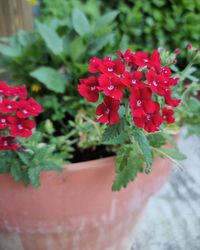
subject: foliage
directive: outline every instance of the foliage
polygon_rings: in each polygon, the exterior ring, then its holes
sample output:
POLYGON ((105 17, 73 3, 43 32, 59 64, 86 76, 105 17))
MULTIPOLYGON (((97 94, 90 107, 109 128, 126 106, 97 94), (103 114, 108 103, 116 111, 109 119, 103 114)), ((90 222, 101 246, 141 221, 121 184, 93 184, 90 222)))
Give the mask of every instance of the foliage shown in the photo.
MULTIPOLYGON (((157 47, 165 47, 173 51, 176 47, 185 48, 188 43, 199 44, 200 22, 199 12, 200 8, 198 1, 180 1, 158 0, 148 1, 130 0, 100 1, 90 0, 86 1, 74 0, 44 0, 39 16, 35 23, 35 29, 30 32, 20 32, 10 38, 0 38, 0 76, 8 78, 10 83, 16 82, 20 84, 26 84, 28 90, 41 105, 45 111, 37 120, 38 132, 31 138, 21 141, 25 149, 21 152, 0 151, 1 162, 0 173, 10 172, 17 182, 22 181, 26 186, 30 183, 35 186, 39 186, 39 176, 41 171, 52 170, 60 171, 58 166, 72 161, 75 150, 93 149, 99 145, 103 145, 112 152, 116 154, 116 175, 113 185, 113 190, 119 190, 135 178, 139 172, 143 171, 144 163, 146 163, 146 171, 150 172, 153 156, 158 155, 175 160, 181 160, 185 158, 174 146, 174 150, 163 148, 167 141, 174 142, 170 134, 175 133, 175 127, 168 126, 157 133, 147 134, 143 131, 139 131, 133 126, 131 130, 127 130, 128 123, 131 118, 125 112, 122 107, 121 119, 119 124, 111 126, 101 126, 94 122, 94 105, 88 103, 79 96, 77 90, 78 80, 86 76, 88 67, 87 63, 92 56, 103 57, 109 55, 115 56, 114 52, 119 48, 123 50, 128 47, 135 50, 140 49, 148 51, 157 47)), ((175 90, 176 94, 175 98, 182 98, 182 104, 176 111, 177 127, 187 124, 189 134, 195 133, 200 135, 199 124, 200 105, 199 98, 200 85, 198 81, 199 75, 198 65, 199 61, 195 58, 194 50, 182 50, 180 56, 181 63, 176 66, 171 63, 171 68, 174 72, 174 76, 180 76, 180 81, 175 90), (192 63, 181 72, 188 61, 192 63)), ((163 58, 169 58, 172 62, 175 58, 175 54, 167 51, 161 51, 163 58)))

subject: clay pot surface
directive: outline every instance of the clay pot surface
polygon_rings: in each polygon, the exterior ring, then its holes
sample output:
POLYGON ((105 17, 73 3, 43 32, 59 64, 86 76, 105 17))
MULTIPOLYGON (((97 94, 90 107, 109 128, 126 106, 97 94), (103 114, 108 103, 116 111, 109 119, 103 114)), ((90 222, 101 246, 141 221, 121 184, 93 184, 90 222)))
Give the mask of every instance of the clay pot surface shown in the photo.
POLYGON ((139 174, 134 182, 130 183, 128 187, 118 192, 111 192, 112 181, 115 175, 114 157, 110 157, 97 160, 72 164, 63 167, 64 171, 60 174, 53 172, 43 172, 41 175, 41 181, 42 185, 36 189, 30 186, 25 189, 22 184, 16 184, 8 174, 0 176, 0 249, 3 250, 124 250, 129 249, 133 240, 134 229, 137 221, 149 197, 154 193, 159 190, 164 183, 168 180, 171 172, 171 162, 165 159, 155 158, 151 174, 139 174))

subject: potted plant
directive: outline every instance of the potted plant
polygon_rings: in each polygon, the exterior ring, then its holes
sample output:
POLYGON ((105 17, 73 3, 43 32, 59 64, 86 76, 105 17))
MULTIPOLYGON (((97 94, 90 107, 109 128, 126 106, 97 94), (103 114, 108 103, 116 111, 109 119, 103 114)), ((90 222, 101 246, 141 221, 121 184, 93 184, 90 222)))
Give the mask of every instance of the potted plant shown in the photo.
MULTIPOLYGON (((118 14, 118 10, 90 22, 81 10, 74 9, 69 20, 53 19, 46 23, 37 20, 35 30, 31 32, 22 32, 11 38, 1 39, 5 43, 0 45, 1 59, 1 74, 9 80, 9 87, 1 83, 4 88, 19 90, 16 97, 1 96, 1 101, 8 98, 14 102, 19 101, 19 91, 25 93, 25 89, 20 85, 25 83, 29 92, 39 104, 35 114, 32 110, 32 102, 29 106, 32 116, 40 115, 36 117, 37 131, 28 130, 31 137, 12 139, 7 142, 13 142, 11 149, 19 150, 0 150, 1 163, 0 216, 0 248, 5 249, 95 249, 126 249, 131 245, 133 228, 149 197, 163 185, 170 175, 172 162, 179 166, 178 160, 185 159, 175 145, 173 135, 177 133, 179 126, 186 123, 192 128, 197 124, 198 114, 193 108, 190 112, 184 112, 192 102, 192 107, 197 108, 194 95, 199 88, 194 75, 195 68, 191 64, 180 72, 179 68, 174 65, 177 53, 170 53, 164 50, 156 50, 150 55, 144 52, 133 52, 129 50, 109 55, 111 51, 115 51, 119 44, 113 22, 118 14), (192 81, 189 88, 183 84, 186 79, 192 81), (177 124, 174 125, 173 111, 175 107, 177 124), (89 59, 89 71, 94 75, 88 75, 88 61, 89 59), (151 171, 151 174, 141 173, 151 171), (168 160, 156 156, 166 157, 168 160), (55 170, 61 173, 46 170, 55 170), (96 119, 95 110, 98 116, 96 119), (113 192, 120 189, 120 192, 113 192)), ((199 55, 195 48, 191 48, 189 52, 191 56, 190 62, 195 63, 199 55)), ((12 136, 12 123, 9 122, 5 132, 12 136)), ((4 141, 4 127, 1 131, 1 145, 4 141)), ((125 38, 119 47, 126 47, 125 38)))
MULTIPOLYGON (((73 128, 69 133, 68 138, 72 137, 77 144, 76 135, 80 136, 79 148, 88 132, 94 134, 99 133, 101 140, 97 143, 103 145, 109 151, 116 154, 116 159, 112 157, 66 165, 60 168, 54 163, 57 162, 55 149, 43 142, 38 143, 37 132, 31 139, 19 139, 15 142, 12 136, 29 137, 34 126, 33 122, 24 129, 25 125, 24 121, 30 116, 37 116, 42 110, 39 104, 33 99, 26 100, 27 96, 25 87, 9 87, 5 83, 1 83, 1 133, 2 164, 1 171, 1 192, 0 221, 3 243, 8 236, 11 244, 19 249, 92 249, 123 249, 130 247, 132 237, 131 232, 141 211, 150 195, 160 188, 170 175, 171 169, 168 161, 156 158, 153 165, 153 155, 166 156, 174 161, 184 159, 183 155, 175 148, 171 149, 164 147, 168 138, 173 145, 174 141, 170 134, 170 129, 164 124, 171 124, 175 121, 173 108, 179 105, 180 100, 172 98, 172 86, 177 85, 179 78, 173 77, 171 71, 166 64, 162 65, 160 54, 156 49, 150 56, 145 52, 139 52, 133 53, 130 49, 124 52, 118 51, 119 59, 108 57, 101 59, 94 57, 89 61, 89 70, 93 75, 81 80, 77 91, 93 104, 87 110, 80 110, 76 117, 85 125, 92 125, 93 132, 90 128, 84 135, 81 129, 75 127, 76 121, 71 121, 69 125, 73 128), (41 173, 41 179, 42 185, 36 189, 30 186, 26 188, 20 183, 15 184, 8 173, 10 173, 18 183, 21 179, 26 186, 30 182, 35 186, 39 186, 39 178, 41 170, 52 170, 62 170, 63 174, 52 172, 41 173), (106 125, 100 126, 90 116, 93 105, 97 100, 99 104, 96 110, 98 117, 97 121, 106 125), (111 192, 111 182, 114 177, 113 191, 118 191, 136 178, 127 188, 119 193, 111 192), (5 101, 10 106, 15 106, 13 110, 4 109, 5 101), (144 171, 148 174, 153 166, 152 173, 148 175, 138 173, 144 171)), ((168 56, 168 64, 172 63, 175 58, 168 56)), ((67 142, 65 136, 63 145, 67 142)), ((91 150, 90 155, 96 152, 91 150)))

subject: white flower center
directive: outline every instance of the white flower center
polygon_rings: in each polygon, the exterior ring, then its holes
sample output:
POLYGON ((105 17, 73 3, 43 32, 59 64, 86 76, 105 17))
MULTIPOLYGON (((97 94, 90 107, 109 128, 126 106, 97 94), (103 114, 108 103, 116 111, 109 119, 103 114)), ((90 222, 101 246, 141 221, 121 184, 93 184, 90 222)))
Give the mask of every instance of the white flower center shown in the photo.
POLYGON ((136 84, 136 80, 132 80, 132 84, 136 84))
POLYGON ((150 120, 150 117, 152 116, 148 115, 147 116, 147 120, 150 120))
POLYGON ((114 88, 113 84, 112 86, 111 84, 108 88, 108 90, 113 90, 114 88))
POLYGON ((113 70, 113 68, 108 68, 108 70, 107 68, 108 72, 112 72, 113 70))
POLYGON ((111 110, 107 108, 106 112, 104 113, 109 114, 110 111, 111 110))
POLYGON ((148 59, 144 59, 144 62, 147 63, 148 61, 148 59))
POLYGON ((0 120, 1 123, 5 123, 6 121, 6 119, 2 118, 0 120))
POLYGON ((12 106, 10 105, 7 106, 8 109, 12 109, 12 106))
POLYGON ((167 118, 165 114, 163 117, 165 120, 167 118))
POLYGON ((137 106, 141 106, 141 102, 142 104, 141 100, 138 100, 137 102, 137 106))
POLYGON ((154 81, 152 82, 154 86, 158 86, 157 85, 156 81, 154 81))
POLYGON ((4 140, 3 145, 4 146, 8 146, 8 141, 4 140))
POLYGON ((96 86, 92 86, 91 89, 91 91, 94 91, 96 88, 96 86))
POLYGON ((22 130, 23 128, 24 127, 20 124, 17 125, 17 126, 19 130, 22 130))
POLYGON ((29 113, 28 112, 28 111, 24 109, 24 110, 21 111, 25 114, 29 113))

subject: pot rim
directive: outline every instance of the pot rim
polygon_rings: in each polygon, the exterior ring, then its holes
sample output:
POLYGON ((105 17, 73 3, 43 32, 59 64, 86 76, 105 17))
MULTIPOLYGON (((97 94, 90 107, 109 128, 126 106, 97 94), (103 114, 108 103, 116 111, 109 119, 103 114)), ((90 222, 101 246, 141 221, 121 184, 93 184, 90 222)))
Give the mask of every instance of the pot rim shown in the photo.
POLYGON ((86 161, 79 162, 67 164, 62 165, 61 167, 63 170, 74 171, 84 170, 94 168, 99 168, 105 163, 103 162, 108 162, 113 163, 115 159, 115 156, 108 156, 110 157, 105 157, 97 159, 86 161), (97 162, 100 164, 95 164, 97 162))

